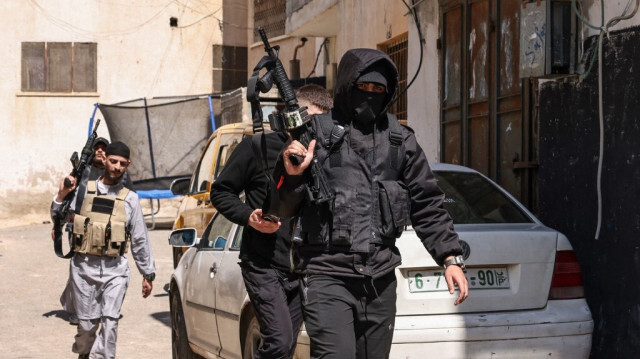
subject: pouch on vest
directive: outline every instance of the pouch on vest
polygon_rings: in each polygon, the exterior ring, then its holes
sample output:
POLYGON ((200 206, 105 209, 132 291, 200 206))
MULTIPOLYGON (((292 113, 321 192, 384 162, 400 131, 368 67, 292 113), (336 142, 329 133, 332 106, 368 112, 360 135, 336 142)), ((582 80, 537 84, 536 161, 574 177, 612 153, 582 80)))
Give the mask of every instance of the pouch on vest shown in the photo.
POLYGON ((88 241, 82 240, 86 237, 91 239, 91 230, 92 228, 89 224, 89 218, 75 213, 74 218, 73 232, 74 244, 74 252, 86 253, 88 245, 88 241))
POLYGON ((353 240, 352 231, 352 227, 354 223, 354 211, 352 207, 356 202, 357 192, 356 188, 351 188, 347 191, 342 191, 337 193, 334 202, 334 208, 332 209, 333 223, 331 237, 331 244, 334 246, 351 246, 353 240))
POLYGON ((127 236, 124 223, 112 222, 110 232, 110 237, 108 245, 107 245, 105 254, 108 256, 117 257, 122 255, 127 252, 127 236))
POLYGON ((323 220, 327 217, 325 208, 327 206, 304 206, 300 216, 299 216, 292 241, 297 244, 303 243, 311 245, 321 245, 325 244, 325 234, 326 228, 322 227, 323 220))
POLYGON ((391 238, 398 238, 402 233, 405 226, 409 224, 409 190, 404 184, 398 181, 379 181, 380 228, 379 228, 381 236, 391 238))

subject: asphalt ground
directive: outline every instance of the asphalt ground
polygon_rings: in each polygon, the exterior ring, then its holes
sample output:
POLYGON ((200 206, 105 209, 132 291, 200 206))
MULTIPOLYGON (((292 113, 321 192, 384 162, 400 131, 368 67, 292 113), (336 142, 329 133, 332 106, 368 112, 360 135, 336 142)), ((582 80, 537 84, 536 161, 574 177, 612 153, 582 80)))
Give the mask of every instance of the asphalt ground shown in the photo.
MULTIPOLYGON (((41 224, 0 229, 0 359, 63 358, 77 358, 77 354, 70 352, 77 326, 68 324, 68 314, 62 310, 59 299, 67 280, 69 268, 69 260, 59 258, 55 255, 50 234, 52 224, 41 224)), ((149 231, 152 249, 155 258, 157 273, 152 294, 144 300, 141 294, 142 278, 132 258, 128 255, 131 274, 129 286, 122 309, 117 342, 117 358, 160 359, 171 359, 171 335, 169 305, 169 296, 166 288, 173 269, 171 251, 167 241, 169 229, 149 231)))

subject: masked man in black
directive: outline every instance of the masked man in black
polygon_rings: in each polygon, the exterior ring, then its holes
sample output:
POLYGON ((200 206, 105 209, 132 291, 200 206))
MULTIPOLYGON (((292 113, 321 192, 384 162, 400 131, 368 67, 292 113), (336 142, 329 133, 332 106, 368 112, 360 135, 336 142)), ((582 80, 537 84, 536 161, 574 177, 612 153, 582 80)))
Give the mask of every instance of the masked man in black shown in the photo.
POLYGON ((396 67, 386 54, 373 49, 356 49, 346 52, 339 64, 334 104, 331 112, 313 119, 318 138, 307 147, 294 140, 281 152, 285 171, 280 168, 273 173, 280 184, 280 217, 297 216, 294 240, 296 268, 302 275, 303 308, 306 328, 311 338, 311 358, 388 358, 392 340, 396 308, 396 278, 394 270, 402 261, 395 243, 406 225, 411 224, 427 250, 437 263, 446 267, 445 276, 451 295, 457 285, 460 293, 454 304, 462 303, 468 295, 468 284, 463 272, 462 251, 450 217, 442 205, 444 197, 431 171, 424 153, 411 130, 400 125, 394 116, 385 112, 397 88, 398 76, 396 67), (336 198, 330 202, 314 203, 307 198, 305 187, 309 182, 307 169, 315 154, 327 177, 336 198), (305 160, 298 166, 292 165, 290 155, 302 156, 305 160), (344 132, 331 130, 337 126, 344 128, 344 132))

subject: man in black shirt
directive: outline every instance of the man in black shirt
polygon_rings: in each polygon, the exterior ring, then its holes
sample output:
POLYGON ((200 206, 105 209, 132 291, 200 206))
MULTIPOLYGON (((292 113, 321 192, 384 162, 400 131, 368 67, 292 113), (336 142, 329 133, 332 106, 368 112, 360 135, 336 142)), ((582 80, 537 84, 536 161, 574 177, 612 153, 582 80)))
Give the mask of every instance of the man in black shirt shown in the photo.
MULTIPOLYGON (((291 271, 290 254, 291 223, 288 219, 276 222, 268 221, 262 217, 262 206, 266 195, 267 183, 265 172, 271 173, 281 150, 288 138, 280 132, 263 135, 266 145, 266 169, 262 169, 261 159, 255 157, 252 147, 252 137, 245 138, 232 153, 226 165, 212 186, 211 195, 212 204, 223 215, 234 223, 245 225, 240 251, 240 261, 244 282, 260 326, 263 343, 254 358, 293 358, 298 334, 303 319, 299 291, 299 277, 291 271), (242 202, 238 195, 244 191, 246 200, 242 202)), ((309 108, 309 114, 319 113, 331 107, 332 99, 324 88, 306 87, 298 92, 298 101, 309 108)))

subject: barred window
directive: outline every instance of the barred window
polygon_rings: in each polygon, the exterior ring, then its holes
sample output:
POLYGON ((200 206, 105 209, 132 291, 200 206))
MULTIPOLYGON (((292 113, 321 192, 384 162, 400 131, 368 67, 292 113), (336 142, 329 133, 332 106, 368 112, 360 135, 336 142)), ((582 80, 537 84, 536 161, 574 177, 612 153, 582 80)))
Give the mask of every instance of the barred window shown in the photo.
POLYGON ((23 92, 97 92, 97 43, 43 42, 22 42, 22 69, 21 88, 23 92))
MULTIPOLYGON (((379 49, 389 55, 397 67, 399 75, 398 93, 401 93, 407 86, 408 39, 408 33, 404 33, 378 45, 379 49)), ((394 103, 390 110, 390 112, 396 115, 398 119, 404 121, 406 124, 407 116, 407 94, 405 93, 394 103)))
MULTIPOLYGON (((254 0, 254 23, 256 28, 261 27, 264 29, 269 38, 284 35, 285 33, 286 9, 286 0, 254 0)), ((254 35, 254 42, 260 42, 261 40, 257 32, 254 35)))

